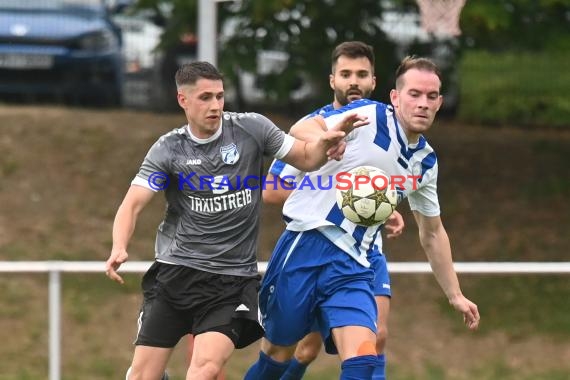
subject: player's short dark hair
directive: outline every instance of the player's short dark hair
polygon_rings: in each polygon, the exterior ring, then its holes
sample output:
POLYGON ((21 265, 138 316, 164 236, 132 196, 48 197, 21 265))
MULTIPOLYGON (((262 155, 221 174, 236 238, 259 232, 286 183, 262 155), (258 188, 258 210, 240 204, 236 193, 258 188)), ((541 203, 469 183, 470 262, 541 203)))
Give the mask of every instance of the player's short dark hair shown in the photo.
POLYGON ((375 57, 373 47, 363 42, 359 41, 348 41, 340 44, 336 46, 332 53, 331 58, 331 66, 332 72, 334 72, 337 61, 340 56, 346 56, 352 59, 363 57, 367 58, 370 62, 372 67, 372 71, 374 72, 375 61, 375 57))
POLYGON ((183 85, 193 85, 200 79, 223 80, 223 75, 211 64, 207 62, 203 61, 197 61, 185 64, 184 64, 176 71, 175 78, 176 86, 179 87, 183 85))
POLYGON ((442 83, 442 74, 435 62, 428 58, 423 57, 411 56, 407 56, 402 60, 395 73, 396 83, 396 88, 400 88, 404 85, 402 80, 402 76, 410 69, 416 69, 435 73, 442 83))

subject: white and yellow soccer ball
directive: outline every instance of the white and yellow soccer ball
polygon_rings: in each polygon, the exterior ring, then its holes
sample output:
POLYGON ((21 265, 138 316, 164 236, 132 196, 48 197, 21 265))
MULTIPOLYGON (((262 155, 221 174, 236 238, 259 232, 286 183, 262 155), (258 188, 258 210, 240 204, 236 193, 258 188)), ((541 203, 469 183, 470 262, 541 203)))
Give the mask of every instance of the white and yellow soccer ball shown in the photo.
POLYGON ((390 181, 390 176, 380 169, 372 166, 360 166, 344 173, 337 174, 336 196, 337 204, 346 218, 354 223, 368 227, 384 223, 396 208, 398 199, 397 191, 392 185, 390 181))

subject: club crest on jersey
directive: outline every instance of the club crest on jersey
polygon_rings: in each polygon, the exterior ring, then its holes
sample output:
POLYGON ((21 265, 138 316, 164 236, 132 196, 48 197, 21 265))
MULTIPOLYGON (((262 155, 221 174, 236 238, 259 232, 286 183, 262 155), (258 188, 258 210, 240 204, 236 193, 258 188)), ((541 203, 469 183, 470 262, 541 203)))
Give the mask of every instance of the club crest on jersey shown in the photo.
POLYGON ((232 144, 225 146, 220 147, 220 152, 222 156, 222 160, 227 164, 232 165, 236 163, 239 159, 240 156, 237 147, 233 142, 232 144))

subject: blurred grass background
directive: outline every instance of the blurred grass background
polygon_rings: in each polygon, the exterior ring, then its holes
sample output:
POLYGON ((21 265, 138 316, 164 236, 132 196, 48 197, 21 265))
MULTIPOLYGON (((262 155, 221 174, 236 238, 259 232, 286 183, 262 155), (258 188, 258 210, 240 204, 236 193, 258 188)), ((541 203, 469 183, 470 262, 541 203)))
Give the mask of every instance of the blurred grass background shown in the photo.
POLYGON ((566 69, 570 60, 570 51, 566 49, 535 52, 495 52, 466 50, 460 64, 460 72, 461 94, 459 118, 465 122, 482 124, 494 126, 541 127, 566 128, 570 127, 570 72, 566 69))

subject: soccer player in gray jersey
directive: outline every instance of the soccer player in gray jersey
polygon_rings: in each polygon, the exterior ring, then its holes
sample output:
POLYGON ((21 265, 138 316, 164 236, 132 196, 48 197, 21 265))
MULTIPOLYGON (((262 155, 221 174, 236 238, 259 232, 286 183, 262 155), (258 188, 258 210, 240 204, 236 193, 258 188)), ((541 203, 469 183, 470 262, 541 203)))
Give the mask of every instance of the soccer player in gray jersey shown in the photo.
POLYGON ((183 66, 176 72, 177 99, 186 116, 188 124, 163 135, 150 149, 117 212, 113 227, 113 244, 110 256, 106 263, 106 274, 113 280, 124 283, 116 271, 128 258, 127 247, 134 230, 138 215, 157 191, 164 190, 167 203, 166 215, 157 232, 154 263, 142 279, 143 301, 138 322, 139 326, 133 360, 127 376, 128 380, 156 380, 162 377, 173 348, 183 335, 195 335, 194 354, 187 372, 187 379, 215 379, 235 348, 242 348, 259 339, 264 334, 258 320, 258 296, 259 278, 256 259, 264 155, 273 156, 307 172, 323 166, 329 158, 341 158, 346 144, 343 137, 355 128, 368 124, 366 119, 354 114, 346 116, 332 130, 324 131, 308 121, 307 128, 313 128, 320 137, 310 142, 301 141, 287 135, 264 116, 254 113, 223 113, 224 91, 222 77, 216 68, 206 62, 194 62, 183 66))

